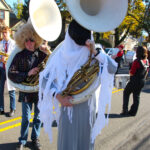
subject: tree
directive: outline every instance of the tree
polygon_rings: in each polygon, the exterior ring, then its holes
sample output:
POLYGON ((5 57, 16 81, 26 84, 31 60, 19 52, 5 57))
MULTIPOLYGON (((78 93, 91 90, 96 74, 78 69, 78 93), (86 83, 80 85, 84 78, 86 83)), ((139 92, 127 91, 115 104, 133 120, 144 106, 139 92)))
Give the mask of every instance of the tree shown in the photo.
POLYGON ((60 42, 64 40, 65 36, 66 28, 67 24, 69 24, 69 22, 70 22, 72 18, 70 14, 67 10, 66 4, 64 0, 55 0, 55 1, 57 4, 61 14, 62 18, 62 29, 61 33, 59 37, 56 41, 50 42, 48 43, 50 43, 52 47, 54 47, 60 43, 60 42))
MULTIPOLYGON (((129 0, 128 3, 128 11, 126 16, 124 20, 121 25, 114 30, 115 34, 114 32, 115 41, 114 45, 115 47, 119 45, 120 43, 124 41, 124 40, 127 36, 129 34, 135 37, 137 37, 141 36, 143 28, 141 25, 143 21, 145 10, 145 6, 142 1, 143 0, 129 0)), ((109 33, 104 33, 104 35, 107 34, 109 33)))
POLYGON ((22 1, 23 0, 17 0, 17 3, 13 3, 13 10, 16 15, 18 19, 23 19, 27 21, 29 17, 29 1, 31 0, 24 0, 24 5, 22 1))
POLYGON ((142 0, 146 3, 144 4, 142 3, 144 6, 143 14, 141 14, 143 15, 139 14, 139 19, 136 15, 135 17, 131 12, 129 15, 134 18, 138 23, 139 21, 139 28, 146 31, 150 36, 150 1, 146 0, 142 0))
POLYGON ((150 1, 148 0, 144 0, 146 7, 146 8, 144 16, 143 23, 142 25, 144 30, 148 33, 148 37, 147 41, 150 42, 150 1))
POLYGON ((21 19, 23 7, 23 3, 22 0, 17 0, 17 3, 13 3, 13 10, 16 15, 18 19, 21 19))
POLYGON ((25 0, 25 2, 23 6, 21 18, 27 21, 29 17, 29 4, 30 0, 25 0))

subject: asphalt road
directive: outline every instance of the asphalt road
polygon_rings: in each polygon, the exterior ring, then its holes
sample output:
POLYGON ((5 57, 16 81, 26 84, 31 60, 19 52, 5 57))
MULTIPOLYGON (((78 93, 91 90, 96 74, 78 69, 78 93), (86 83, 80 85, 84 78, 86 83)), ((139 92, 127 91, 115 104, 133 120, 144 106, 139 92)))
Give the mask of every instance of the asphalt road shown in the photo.
MULTIPOLYGON (((107 126, 103 129, 101 134, 96 138, 95 145, 95 150, 149 150, 150 148, 150 93, 150 81, 147 81, 147 83, 144 88, 141 94, 141 99, 139 109, 137 116, 133 117, 122 117, 119 115, 121 111, 122 105, 122 100, 123 90, 121 90, 113 89, 111 111, 109 115, 109 122, 107 126)), ((21 104, 17 102, 17 109, 15 115, 11 118, 7 117, 7 113, 9 110, 9 100, 6 88, 5 89, 5 106, 6 116, 0 116, 0 150, 15 150, 16 144, 18 141, 18 137, 20 136, 21 114, 21 104)), ((41 131, 40 139, 42 146, 42 150, 56 150, 57 140, 57 128, 53 126, 53 142, 54 143, 50 144, 48 137, 44 132, 44 130, 42 127, 41 131)), ((32 149, 31 142, 30 138, 31 132, 32 123, 31 123, 28 140, 28 147, 24 150, 28 150, 32 149)), ((128 72, 126 67, 122 69, 121 69, 119 73, 124 73, 128 72)), ((130 105, 132 101, 132 95, 130 98, 130 105)), ((18 92, 17 94, 17 99, 18 97, 18 92)))

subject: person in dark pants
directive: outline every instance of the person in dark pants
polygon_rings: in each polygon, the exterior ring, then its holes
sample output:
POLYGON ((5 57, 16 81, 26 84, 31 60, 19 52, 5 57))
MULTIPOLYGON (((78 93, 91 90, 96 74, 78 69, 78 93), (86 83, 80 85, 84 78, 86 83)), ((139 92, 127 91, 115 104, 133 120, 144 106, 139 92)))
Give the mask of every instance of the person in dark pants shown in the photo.
MULTIPOLYGON (((8 113, 8 117, 12 117, 15 113, 16 107, 16 103, 15 88, 11 85, 9 80, 7 79, 6 74, 6 70, 5 63, 6 65, 7 55, 6 57, 2 55, 2 57, 0 54, 0 97, 1 95, 0 102, 0 115, 1 115, 5 114, 4 107, 5 105, 4 104, 5 100, 4 95, 5 81, 7 84, 7 88, 9 92, 10 104, 10 112, 8 113)), ((0 51, 4 53, 5 54, 10 55, 15 47, 15 42, 12 38, 11 40, 10 34, 11 36, 11 31, 9 27, 8 26, 4 26, 2 29, 3 40, 1 41, 0 42, 0 51)))
POLYGON ((137 113, 139 105, 140 98, 140 94, 143 87, 144 87, 146 76, 148 72, 149 63, 147 59, 147 49, 144 47, 140 46, 137 48, 136 55, 137 59, 133 61, 130 71, 130 79, 125 88, 123 94, 123 109, 121 115, 126 115, 135 116, 137 113), (133 93, 133 104, 132 104, 130 109, 128 112, 128 108, 129 98, 131 93, 133 93))
MULTIPOLYGON (((41 49, 39 51, 39 46, 41 45, 42 41, 42 39, 38 36, 34 30, 33 26, 29 23, 27 23, 22 26, 15 34, 15 40, 17 45, 20 49, 20 52, 17 53, 13 59, 8 70, 8 76, 10 80, 17 84, 18 83, 22 84, 22 82, 28 83, 29 84, 30 83, 29 78, 29 77, 33 77, 37 74, 39 74, 40 68, 37 66, 40 64, 44 61, 47 55, 43 52, 44 51, 46 51, 46 47, 42 52, 41 49)), ((32 143, 35 150, 41 150, 41 146, 39 142, 39 138, 41 126, 41 121, 40 119, 38 105, 37 106, 38 100, 38 91, 34 91, 30 92, 19 91, 19 99, 22 103, 22 118, 21 131, 21 135, 19 138, 19 142, 17 146, 16 150, 22 150, 25 145, 26 145, 28 136, 28 132, 30 123, 31 114, 33 106, 34 106, 34 115, 32 131, 31 136, 32 143)))
POLYGON ((122 45, 120 45, 117 47, 119 50, 116 56, 115 60, 118 64, 118 67, 116 73, 117 75, 118 71, 118 70, 120 67, 121 60, 124 53, 123 50, 124 46, 122 45))

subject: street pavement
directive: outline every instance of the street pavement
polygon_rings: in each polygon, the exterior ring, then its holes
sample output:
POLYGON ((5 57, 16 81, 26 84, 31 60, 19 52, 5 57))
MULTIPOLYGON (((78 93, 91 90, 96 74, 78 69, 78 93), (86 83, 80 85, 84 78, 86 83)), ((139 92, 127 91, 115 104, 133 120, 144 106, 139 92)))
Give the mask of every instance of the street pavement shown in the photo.
MULTIPOLYGON (((100 135, 96 138, 95 145, 95 150, 150 150, 150 94, 150 78, 149 78, 141 94, 141 99, 137 116, 133 117, 122 117, 119 115, 122 109, 122 101, 123 91, 124 90, 120 89, 119 90, 114 88, 112 92, 112 102, 111 111, 109 115, 109 122, 107 126, 103 129, 100 135)), ((8 93, 6 87, 5 88, 5 108, 6 116, 0 116, 0 150, 15 150, 16 145, 18 141, 18 137, 20 136, 21 114, 21 104, 17 102, 17 109, 15 115, 12 117, 7 117, 7 113, 9 110, 9 100, 8 93)), ((43 127, 41 130, 40 141, 42 145, 42 150, 56 150, 57 144, 57 128, 53 126, 53 142, 50 144, 48 137, 45 133, 43 127)), ((28 144, 25 150, 29 150, 32 149, 30 136, 32 127, 32 121, 30 127, 29 131, 28 144)), ((119 73, 128 73, 128 69, 127 66, 126 66, 119 70, 119 73)), ((132 95, 130 98, 130 104, 131 106, 132 99, 132 95)), ((16 95, 16 96, 18 100, 18 91, 16 95)), ((31 115, 32 117, 30 118, 33 118, 33 114, 31 115)))

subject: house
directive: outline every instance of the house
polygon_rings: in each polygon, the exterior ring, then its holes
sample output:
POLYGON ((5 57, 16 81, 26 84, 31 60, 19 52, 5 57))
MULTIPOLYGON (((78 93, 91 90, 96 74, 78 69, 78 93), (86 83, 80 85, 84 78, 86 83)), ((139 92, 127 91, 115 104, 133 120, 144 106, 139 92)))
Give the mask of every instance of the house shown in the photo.
POLYGON ((19 20, 11 18, 10 19, 10 27, 12 31, 12 35, 14 35, 14 34, 22 25, 26 23, 26 21, 24 20, 19 20))
POLYGON ((11 28, 12 32, 12 37, 13 35, 19 27, 25 23, 25 22, 26 21, 17 19, 16 15, 14 14, 11 8, 6 2, 5 0, 0 0, 0 41, 2 37, 1 32, 2 27, 6 25, 7 26, 11 28))
POLYGON ((12 11, 10 6, 4 1, 6 0, 0 0, 0 41, 2 38, 2 31, 1 33, 3 26, 8 26, 9 28, 10 24, 10 12, 12 11))
POLYGON ((26 21, 22 19, 17 19, 16 15, 12 12, 10 12, 10 27, 12 31, 12 35, 14 35, 14 34, 20 27, 21 26, 26 23, 26 21))
POLYGON ((4 1, 6 0, 0 0, 0 20, 4 22, 5 22, 6 26, 10 26, 10 12, 12 12, 12 10, 10 6, 4 1))

